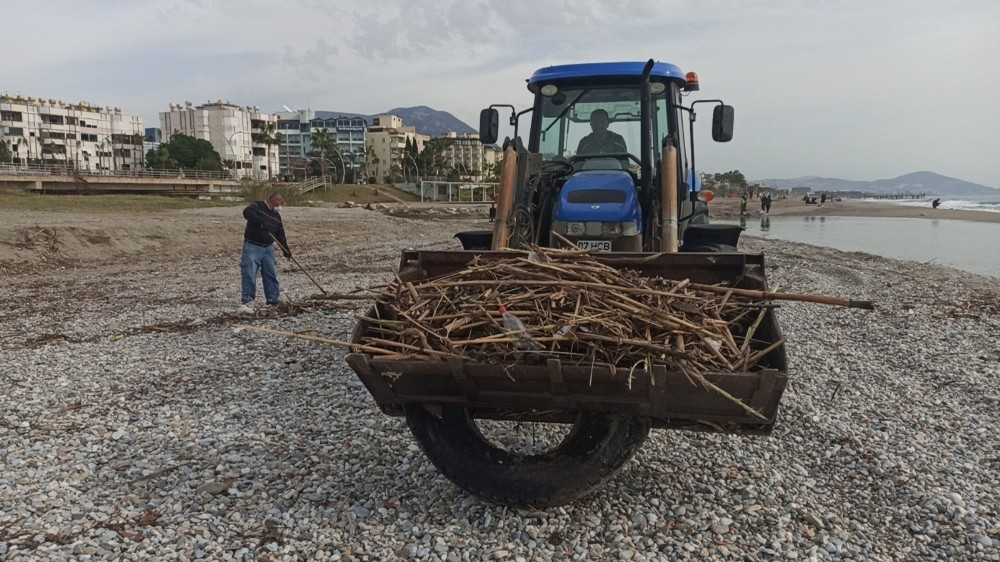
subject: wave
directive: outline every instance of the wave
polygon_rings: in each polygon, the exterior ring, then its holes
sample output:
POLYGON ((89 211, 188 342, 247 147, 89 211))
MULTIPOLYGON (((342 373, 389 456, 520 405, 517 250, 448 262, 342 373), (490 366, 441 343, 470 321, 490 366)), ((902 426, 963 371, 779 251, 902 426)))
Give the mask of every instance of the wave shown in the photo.
MULTIPOLYGON (((985 196, 970 196, 940 197, 941 202, 940 209, 961 210, 968 210, 992 212, 1000 212, 1000 197, 993 195, 987 195, 985 196)), ((923 199, 887 200, 879 200, 879 202, 918 207, 930 207, 932 201, 938 197, 927 197, 923 199)))

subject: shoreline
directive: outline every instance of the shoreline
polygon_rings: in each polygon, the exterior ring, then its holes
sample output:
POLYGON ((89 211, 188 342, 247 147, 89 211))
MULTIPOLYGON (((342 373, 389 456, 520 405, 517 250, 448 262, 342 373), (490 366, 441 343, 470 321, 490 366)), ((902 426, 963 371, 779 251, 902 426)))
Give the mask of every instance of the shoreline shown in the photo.
MULTIPOLYGON (((888 201, 844 200, 837 202, 828 202, 822 206, 817 204, 806 204, 797 198, 774 199, 769 216, 808 216, 898 218, 961 220, 991 223, 1000 223, 1000 212, 947 209, 933 209, 930 205, 923 207, 896 204, 888 201)), ((709 203, 710 217, 714 219, 739 219, 740 198, 717 198, 709 203)), ((747 216, 757 216, 761 215, 759 199, 752 199, 747 206, 747 216)))

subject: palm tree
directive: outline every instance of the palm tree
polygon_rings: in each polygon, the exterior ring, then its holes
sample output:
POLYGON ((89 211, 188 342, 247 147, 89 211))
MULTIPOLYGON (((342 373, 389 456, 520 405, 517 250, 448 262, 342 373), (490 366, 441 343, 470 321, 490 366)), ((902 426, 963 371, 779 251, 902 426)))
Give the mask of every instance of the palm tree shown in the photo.
POLYGON ((363 149, 357 149, 347 154, 348 158, 352 163, 352 166, 354 170, 354 182, 357 183, 359 174, 363 173, 361 170, 365 163, 366 153, 363 149))
POLYGON ((424 170, 425 175, 439 176, 444 174, 449 167, 445 153, 447 149, 452 143, 453 139, 439 137, 432 139, 424 145, 424 149, 420 151, 417 157, 417 162, 421 170, 424 170))
POLYGON ((283 142, 282 134, 277 132, 277 125, 271 121, 263 125, 262 132, 252 134, 252 141, 263 144, 267 147, 265 158, 267 175, 269 180, 272 179, 270 164, 271 147, 279 145, 283 142))
POLYGON ((335 151, 334 139, 326 128, 321 128, 312 133, 310 142, 311 152, 321 156, 320 163, 323 176, 329 175, 328 170, 328 163, 332 161, 328 159, 328 155, 332 155, 335 151))
POLYGON ((379 160, 378 156, 375 153, 373 146, 369 145, 366 149, 365 171, 366 183, 373 175, 377 175, 379 160), (377 174, 373 174, 370 166, 374 167, 377 174))

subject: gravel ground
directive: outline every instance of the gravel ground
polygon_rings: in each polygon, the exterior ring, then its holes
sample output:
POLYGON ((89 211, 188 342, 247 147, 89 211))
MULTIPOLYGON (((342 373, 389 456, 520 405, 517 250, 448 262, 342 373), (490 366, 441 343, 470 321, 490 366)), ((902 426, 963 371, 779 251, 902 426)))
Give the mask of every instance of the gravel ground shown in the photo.
MULTIPOLYGON (((926 265, 769 240, 747 239, 744 250, 766 252, 769 282, 780 290, 876 301, 875 312, 793 303, 783 304, 778 316, 788 341, 791 379, 774 434, 765 438, 655 431, 635 459, 599 491, 566 507, 532 511, 489 505, 455 488, 423 457, 401 419, 384 416, 344 362, 339 348, 233 329, 230 314, 238 298, 235 255, 205 255, 195 259, 122 263, 85 269, 28 272, 0 280, 6 303, 1 329, 0 398, 0 559, 9 560, 682 560, 1000 560, 1000 438, 1000 281, 926 265)), ((402 247, 455 248, 451 233, 472 223, 434 223, 351 210, 347 217, 372 235, 296 256, 327 289, 335 293, 386 281, 402 247)), ((251 321, 261 326, 349 339, 354 304, 317 307, 303 314, 259 315, 251 321)), ((315 293, 305 276, 285 269, 281 278, 291 299, 315 293)))

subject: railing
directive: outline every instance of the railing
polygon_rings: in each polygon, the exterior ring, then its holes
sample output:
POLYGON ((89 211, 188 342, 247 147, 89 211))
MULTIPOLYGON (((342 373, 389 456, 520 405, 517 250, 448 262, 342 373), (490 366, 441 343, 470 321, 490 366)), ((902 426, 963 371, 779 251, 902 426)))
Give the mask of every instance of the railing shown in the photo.
POLYGON ((405 190, 419 194, 422 202, 476 203, 483 203, 492 202, 498 190, 499 184, 490 182, 454 182, 428 181, 424 180, 420 184, 418 188, 405 190))
POLYGON ((330 181, 330 176, 319 176, 321 177, 309 178, 295 185, 293 189, 295 189, 302 193, 306 193, 321 187, 325 188, 330 181))
POLYGON ((209 171, 185 169, 175 170, 149 169, 125 170, 89 170, 70 165, 48 164, 28 164, 24 165, 0 164, 0 175, 31 176, 59 175, 93 177, 152 178, 179 179, 203 179, 236 180, 235 171, 209 171))

